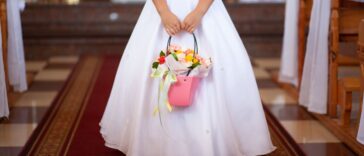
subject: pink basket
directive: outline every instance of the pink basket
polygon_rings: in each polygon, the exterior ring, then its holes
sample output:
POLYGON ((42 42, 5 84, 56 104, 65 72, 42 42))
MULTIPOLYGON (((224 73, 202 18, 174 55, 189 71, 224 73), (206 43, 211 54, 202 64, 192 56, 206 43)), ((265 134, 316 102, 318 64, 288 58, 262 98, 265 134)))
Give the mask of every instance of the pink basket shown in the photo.
POLYGON ((168 96, 170 104, 173 106, 179 106, 183 107, 190 106, 192 103, 193 98, 196 90, 200 82, 200 78, 199 77, 183 76, 177 76, 177 82, 172 85, 169 90, 168 96))

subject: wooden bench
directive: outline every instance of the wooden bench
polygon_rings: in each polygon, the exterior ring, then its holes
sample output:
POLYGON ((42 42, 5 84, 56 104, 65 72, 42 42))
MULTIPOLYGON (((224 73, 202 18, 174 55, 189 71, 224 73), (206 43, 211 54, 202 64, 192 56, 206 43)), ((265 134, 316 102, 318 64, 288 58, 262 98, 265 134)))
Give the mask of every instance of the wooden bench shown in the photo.
POLYGON ((341 109, 340 118, 340 124, 343 125, 349 125, 350 123, 350 119, 352 107, 352 93, 355 92, 359 92, 361 88, 360 87, 360 78, 358 77, 346 77, 339 80, 338 92, 339 90, 338 102, 341 109))
POLYGON ((6 55, 7 49, 7 19, 6 4, 6 0, 0 0, 0 19, 1 27, 2 41, 3 55, 6 55))
MULTIPOLYGON (((359 65, 359 59, 355 56, 346 56, 341 54, 344 53, 338 49, 340 48, 339 44, 343 42, 357 42, 358 38, 358 25, 364 17, 364 3, 355 2, 344 0, 331 0, 331 16, 329 37, 330 41, 329 50, 329 96, 328 114, 332 117, 335 117, 337 114, 337 110, 338 100, 345 97, 339 97, 338 90, 338 67, 341 65, 359 65)), ((351 79, 343 79, 343 81, 347 81, 351 79)))
POLYGON ((7 7, 6 0, 0 0, 0 20, 1 28, 2 44, 2 52, 4 67, 5 76, 7 92, 9 93, 11 89, 9 83, 8 76, 8 65, 7 61, 8 53, 8 35, 7 26, 8 28, 7 19, 7 7))
POLYGON ((363 19, 360 24, 359 27, 359 33, 358 44, 358 48, 357 53, 360 60, 361 76, 360 81, 361 81, 360 104, 359 112, 358 118, 360 118, 362 112, 361 111, 363 106, 363 102, 364 84, 364 19, 363 19))
POLYGON ((299 85, 300 87, 303 72, 304 62, 306 48, 307 34, 308 34, 307 31, 309 27, 309 24, 311 13, 313 2, 313 0, 300 0, 299 5, 299 13, 298 32, 298 77, 299 85))

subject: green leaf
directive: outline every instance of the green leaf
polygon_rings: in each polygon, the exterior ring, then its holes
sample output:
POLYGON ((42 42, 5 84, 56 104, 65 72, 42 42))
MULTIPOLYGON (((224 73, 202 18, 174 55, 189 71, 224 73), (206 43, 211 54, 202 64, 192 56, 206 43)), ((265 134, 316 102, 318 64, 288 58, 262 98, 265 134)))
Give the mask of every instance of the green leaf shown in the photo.
POLYGON ((152 66, 152 68, 156 68, 154 69, 158 68, 159 64, 159 62, 154 62, 152 66))
POLYGON ((174 53, 172 53, 172 55, 177 62, 178 60, 178 58, 176 54, 174 53))
POLYGON ((198 66, 200 65, 202 65, 198 62, 193 64, 189 67, 189 69, 193 69, 198 66))
POLYGON ((165 54, 162 50, 160 53, 160 56, 165 56, 165 54))

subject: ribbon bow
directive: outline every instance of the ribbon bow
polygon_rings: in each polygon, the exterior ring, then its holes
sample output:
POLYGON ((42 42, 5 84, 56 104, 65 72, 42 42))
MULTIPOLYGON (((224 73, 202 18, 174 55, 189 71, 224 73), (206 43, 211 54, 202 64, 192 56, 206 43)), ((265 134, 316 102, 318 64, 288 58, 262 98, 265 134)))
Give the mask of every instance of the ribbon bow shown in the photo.
POLYGON ((160 106, 161 108, 164 104, 165 105, 168 111, 171 112, 173 108, 169 102, 168 97, 168 92, 170 88, 170 87, 173 83, 177 82, 177 77, 175 73, 171 71, 166 68, 161 68, 163 69, 155 69, 152 74, 151 77, 156 78, 160 78, 159 90, 158 97, 158 105, 154 108, 153 115, 154 116, 158 113, 160 112, 160 106))

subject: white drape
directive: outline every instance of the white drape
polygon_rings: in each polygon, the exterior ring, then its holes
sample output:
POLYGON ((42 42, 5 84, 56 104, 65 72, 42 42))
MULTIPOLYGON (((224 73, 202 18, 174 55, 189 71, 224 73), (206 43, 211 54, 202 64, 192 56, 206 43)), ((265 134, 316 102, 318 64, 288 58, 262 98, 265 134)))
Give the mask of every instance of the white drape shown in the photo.
POLYGON ((282 51, 281 59, 281 63, 279 77, 279 81, 281 82, 293 84, 293 85, 298 86, 298 31, 298 25, 299 5, 299 1, 297 0, 290 0, 286 2, 285 15, 284 35, 282 51))
POLYGON ((20 15, 20 11, 19 7, 22 5, 19 5, 23 3, 17 0, 9 0, 7 2, 8 24, 8 30, 9 34, 8 39, 8 64, 9 82, 14 88, 15 91, 23 92, 23 91, 27 90, 27 85, 25 65, 24 54, 23 40, 22 35, 22 31, 20 15))
POLYGON ((300 104, 307 107, 309 111, 317 113, 324 114, 327 112, 328 70, 328 42, 330 15, 330 11, 331 1, 327 0, 328 1, 314 0, 311 16, 310 27, 307 44, 305 61, 304 64, 304 68, 301 85, 299 101, 300 104))
MULTIPOLYGON (((2 42, 2 36, 1 31, 0 32, 0 118, 3 117, 8 117, 9 115, 9 109, 8 105, 7 92, 5 79, 4 64, 3 59, 2 42)), ((1 30, 1 21, 0 23, 0 30, 1 30)))

